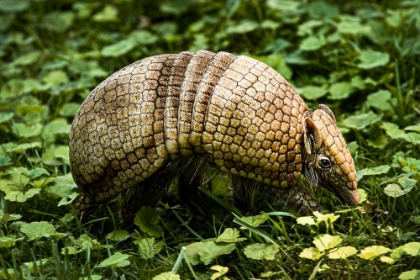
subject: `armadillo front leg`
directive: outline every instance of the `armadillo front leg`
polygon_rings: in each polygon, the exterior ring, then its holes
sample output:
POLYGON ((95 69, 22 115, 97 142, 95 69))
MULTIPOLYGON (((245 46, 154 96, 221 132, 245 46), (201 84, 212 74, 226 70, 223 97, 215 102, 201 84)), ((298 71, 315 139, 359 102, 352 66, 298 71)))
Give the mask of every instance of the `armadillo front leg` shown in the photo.
MULTIPOLYGON (((290 208, 300 214, 305 215, 312 215, 312 211, 322 211, 323 209, 311 191, 302 186, 298 186, 298 187, 286 190, 280 190, 280 196, 283 198, 279 201, 284 208, 290 208)), ((276 209, 282 209, 281 207, 276 209)))
POLYGON ((291 188, 277 188, 237 176, 232 176, 232 184, 234 196, 234 204, 240 209, 247 212, 254 213, 263 209, 288 209, 300 214, 307 215, 311 215, 313 211, 321 211, 322 209, 311 190, 304 187, 301 182, 298 186, 291 188))

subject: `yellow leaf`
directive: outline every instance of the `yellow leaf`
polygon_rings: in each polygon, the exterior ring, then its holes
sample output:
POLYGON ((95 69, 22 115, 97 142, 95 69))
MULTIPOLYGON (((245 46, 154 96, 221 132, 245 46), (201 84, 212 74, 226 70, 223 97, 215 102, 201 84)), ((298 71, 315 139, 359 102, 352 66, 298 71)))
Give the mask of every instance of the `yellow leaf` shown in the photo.
POLYGON ((314 225, 316 224, 314 218, 310 216, 306 216, 304 217, 300 217, 296 219, 297 224, 306 225, 314 225))
POLYGON ((315 237, 313 242, 317 248, 321 251, 322 251, 334 248, 342 242, 342 239, 338 236, 332 236, 328 234, 322 234, 315 237))
POLYGON ((318 248, 312 247, 308 248, 305 248, 299 255, 299 257, 313 260, 317 260, 324 255, 324 252, 320 252, 318 248))
POLYGON ((391 251, 392 250, 388 248, 383 246, 369 246, 371 247, 367 247, 361 251, 361 252, 358 256, 364 259, 372 259, 376 257, 387 253, 391 251))
POLYGON ((331 259, 345 259, 350 256, 355 255, 357 252, 356 248, 355 248, 351 246, 345 246, 333 250, 329 253, 328 257, 331 259))
POLYGON ((382 256, 380 259, 382 262, 387 263, 391 265, 395 263, 395 260, 387 256, 382 256))
POLYGON ((211 269, 217 271, 217 272, 212 275, 210 279, 213 280, 214 280, 222 276, 228 272, 229 268, 227 267, 222 266, 218 265, 215 265, 211 267, 211 269))

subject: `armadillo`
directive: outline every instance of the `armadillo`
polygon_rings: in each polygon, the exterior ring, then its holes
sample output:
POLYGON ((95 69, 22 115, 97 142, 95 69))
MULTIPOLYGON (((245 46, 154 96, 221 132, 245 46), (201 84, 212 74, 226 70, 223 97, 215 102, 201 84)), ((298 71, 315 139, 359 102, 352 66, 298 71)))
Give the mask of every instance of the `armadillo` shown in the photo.
POLYGON ((222 172, 230 173, 236 180, 234 191, 239 198, 250 192, 275 208, 291 205, 306 214, 321 208, 313 195, 301 186, 301 174, 305 175, 311 186, 319 185, 334 193, 344 203, 355 206, 359 203, 356 174, 353 159, 344 139, 337 126, 334 114, 327 106, 321 104, 316 110, 311 111, 303 100, 280 74, 265 64, 249 57, 235 55, 225 52, 198 51, 152 56, 133 63, 114 73, 96 87, 83 102, 72 123, 69 140, 70 167, 75 182, 82 192, 77 208, 83 211, 90 206, 102 204, 121 193, 134 188, 138 196, 161 198, 164 194, 165 182, 158 183, 180 170, 187 158, 199 158, 222 172))

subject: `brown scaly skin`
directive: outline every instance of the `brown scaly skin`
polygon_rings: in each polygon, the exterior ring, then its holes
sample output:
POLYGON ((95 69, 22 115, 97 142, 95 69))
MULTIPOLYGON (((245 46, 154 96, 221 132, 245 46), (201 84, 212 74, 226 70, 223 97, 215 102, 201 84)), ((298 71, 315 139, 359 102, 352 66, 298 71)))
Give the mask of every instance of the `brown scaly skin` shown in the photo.
MULTIPOLYGON (((352 205, 358 204, 356 175, 353 160, 343 138, 336 125, 334 114, 323 104, 313 113, 285 79, 273 69, 254 59, 222 52, 216 54, 208 51, 200 51, 150 57, 136 62, 114 73, 94 89, 81 106, 74 119, 70 133, 70 167, 74 180, 84 194, 76 206, 82 211, 90 206, 101 204, 127 190, 133 197, 129 204, 148 203, 147 197, 154 197, 153 202, 163 196, 167 187, 164 181, 182 173, 185 158, 201 154, 200 161, 218 167, 220 171, 230 173, 234 182, 234 195, 240 204, 256 204, 256 209, 263 210, 268 203, 277 209, 290 205, 305 214, 320 208, 314 197, 299 184, 301 172, 305 173, 311 183, 320 185, 335 193, 345 203, 352 205)), ((192 160, 188 166, 195 168, 196 162, 192 160)), ((203 171, 197 167, 197 174, 203 171)))

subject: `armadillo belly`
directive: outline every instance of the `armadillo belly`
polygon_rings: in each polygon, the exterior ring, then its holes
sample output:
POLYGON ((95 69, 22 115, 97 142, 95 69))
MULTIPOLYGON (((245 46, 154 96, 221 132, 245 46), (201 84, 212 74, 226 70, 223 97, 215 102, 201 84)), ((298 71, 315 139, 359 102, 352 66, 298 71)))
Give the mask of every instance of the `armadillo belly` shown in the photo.
POLYGON ((82 104, 73 121, 70 136, 70 162, 73 178, 84 194, 79 206, 82 210, 89 205, 103 202, 145 180, 172 161, 198 153, 208 154, 209 161, 224 171, 283 189, 297 184, 302 168, 301 148, 302 136, 302 117, 309 109, 284 78, 270 67, 253 59, 222 52, 216 54, 208 51, 194 53, 188 52, 150 57, 136 62, 114 73, 94 89, 82 104))

